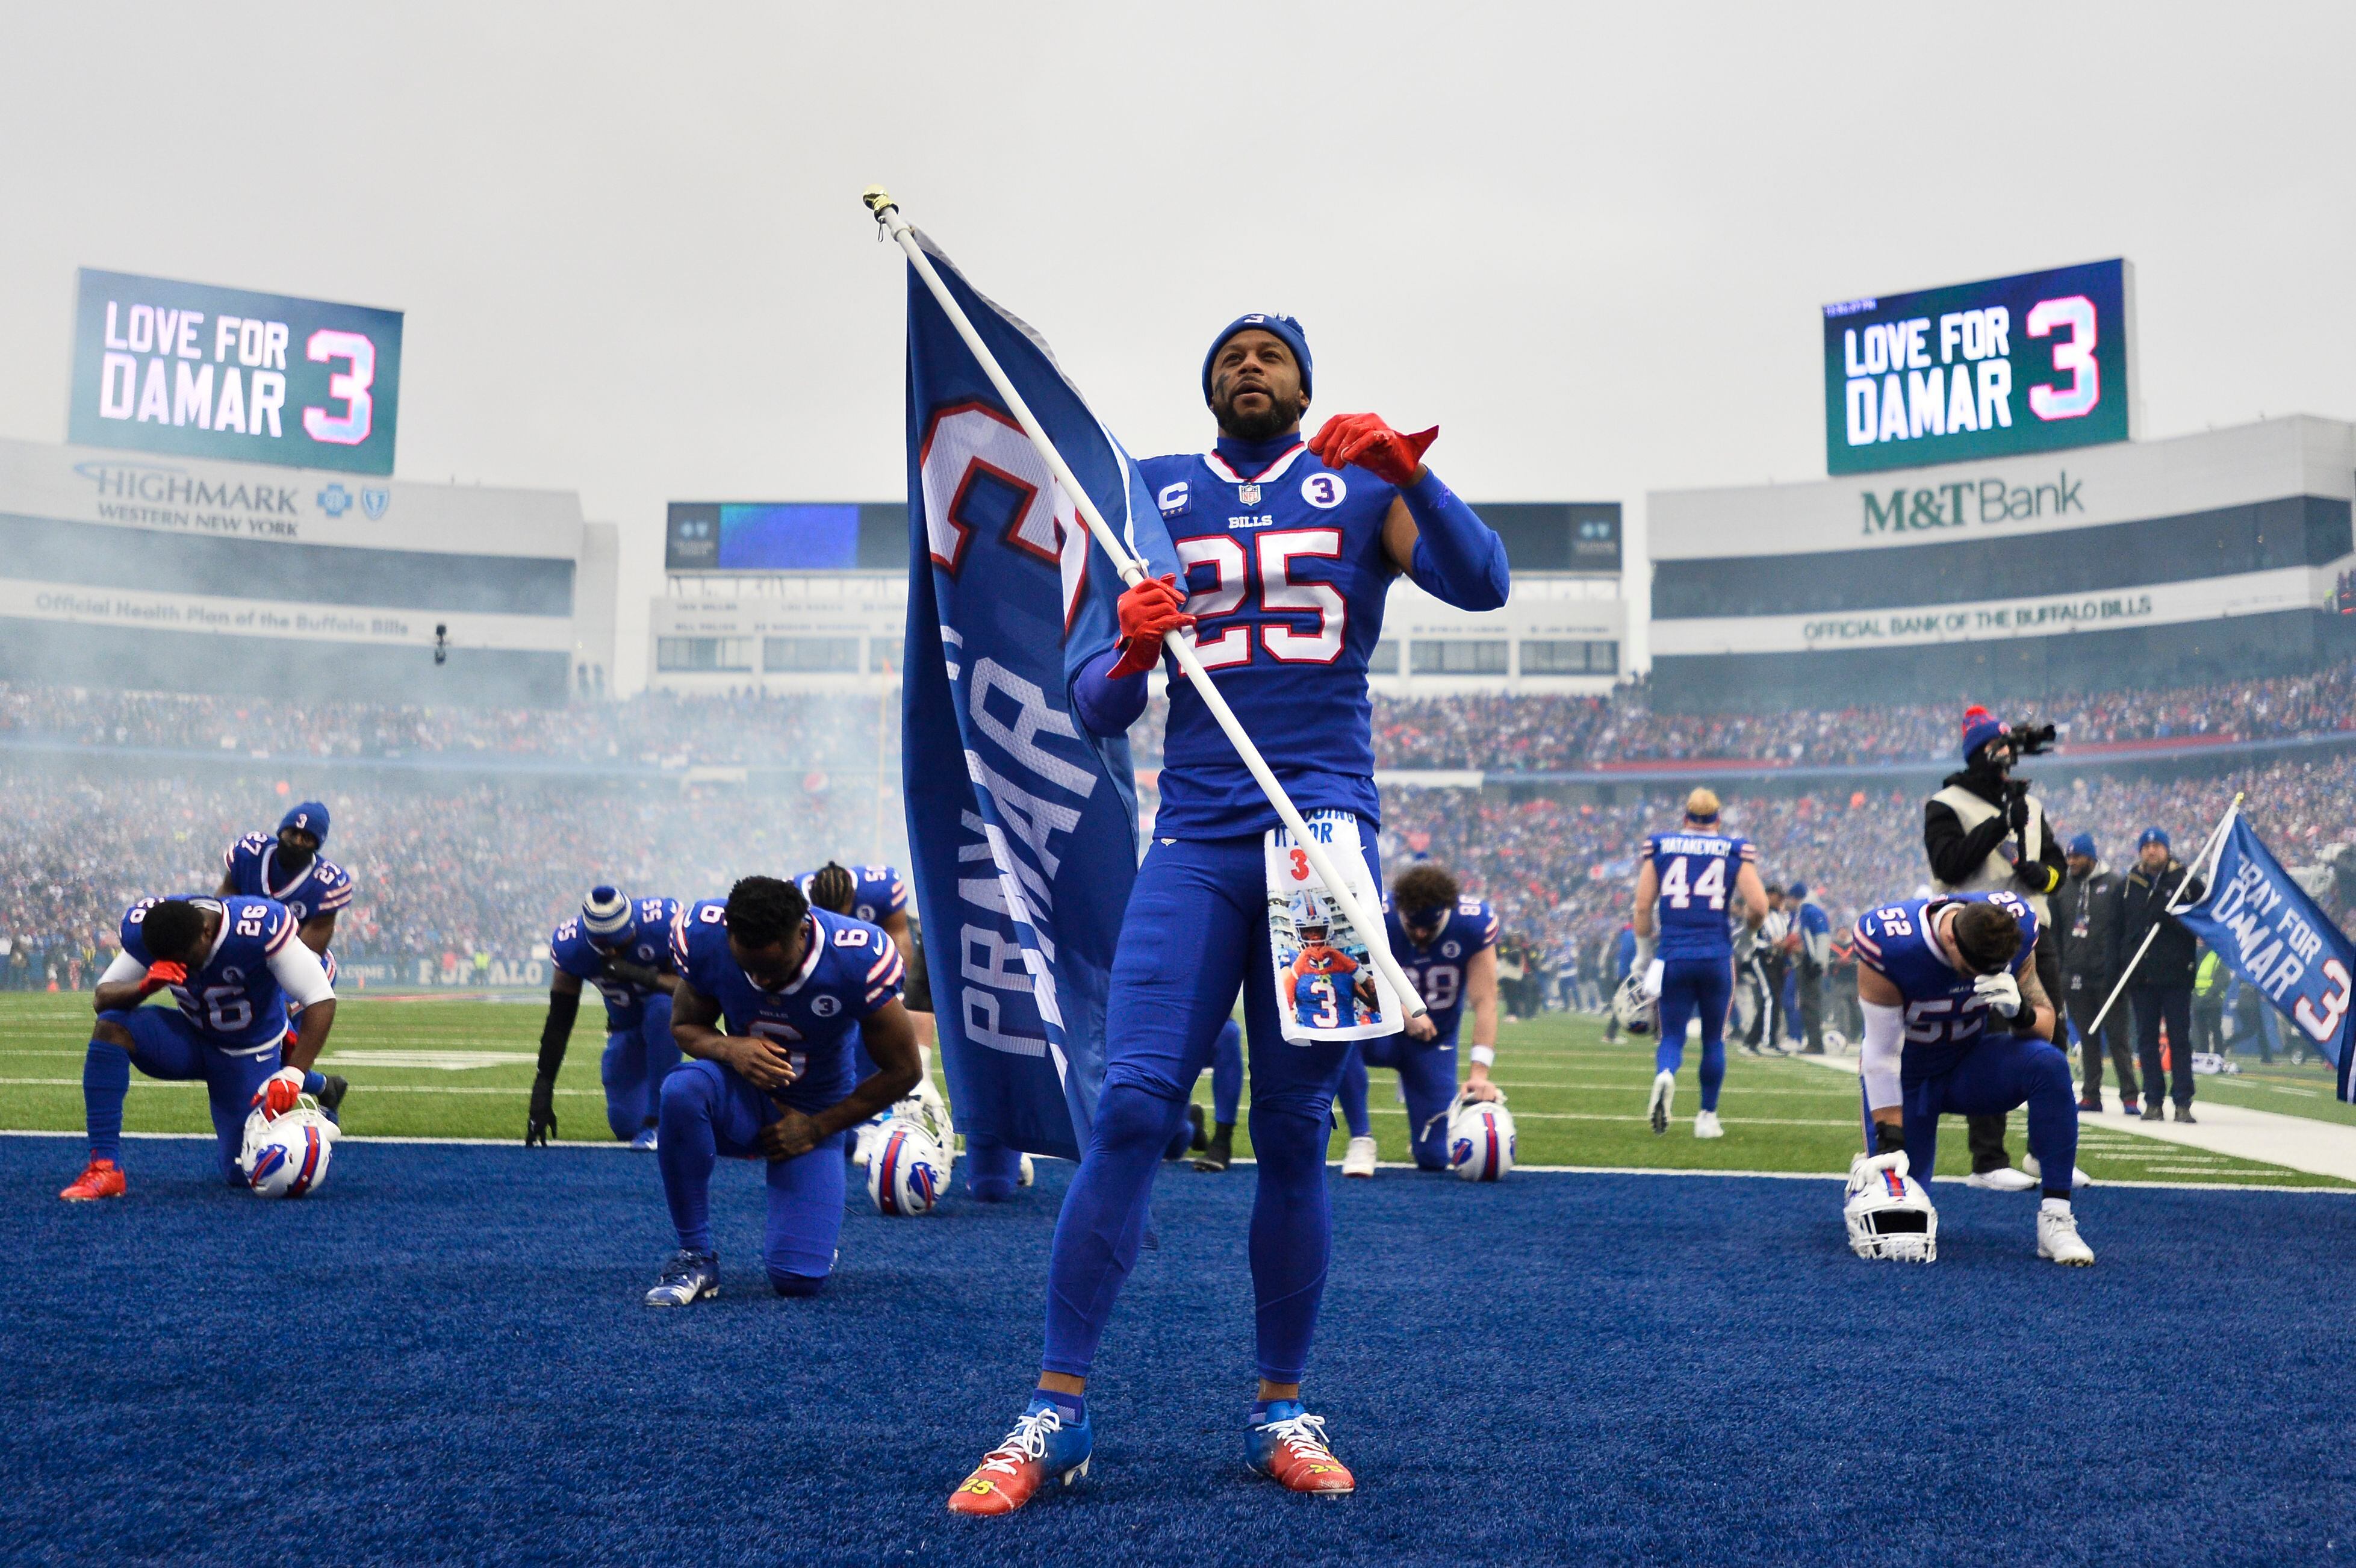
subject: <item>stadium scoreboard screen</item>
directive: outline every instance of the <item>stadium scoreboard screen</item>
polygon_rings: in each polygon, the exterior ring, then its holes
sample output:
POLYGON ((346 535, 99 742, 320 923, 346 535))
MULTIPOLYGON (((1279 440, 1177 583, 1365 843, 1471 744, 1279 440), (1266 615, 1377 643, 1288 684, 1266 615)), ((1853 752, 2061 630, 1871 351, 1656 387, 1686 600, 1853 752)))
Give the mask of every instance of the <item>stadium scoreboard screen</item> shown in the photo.
POLYGON ((68 439, 74 445, 383 476, 393 472, 403 317, 397 312, 82 268, 79 286, 68 439))
POLYGON ((1833 476, 1983 459, 2133 439, 2132 269, 2125 260, 2109 260, 2048 271, 1825 306, 1823 315, 1827 467, 1833 476))
POLYGON ((905 569, 908 545, 907 509, 904 503, 671 502, 667 510, 666 571, 744 573, 905 569))

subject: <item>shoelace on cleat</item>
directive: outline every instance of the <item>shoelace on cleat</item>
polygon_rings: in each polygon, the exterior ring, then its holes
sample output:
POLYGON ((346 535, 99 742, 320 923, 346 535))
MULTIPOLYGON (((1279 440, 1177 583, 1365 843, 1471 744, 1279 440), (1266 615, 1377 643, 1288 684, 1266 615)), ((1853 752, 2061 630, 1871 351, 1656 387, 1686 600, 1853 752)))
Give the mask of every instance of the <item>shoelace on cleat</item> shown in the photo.
POLYGON ((684 1284, 703 1267, 703 1260, 695 1254, 682 1251, 675 1254, 666 1266, 659 1282, 660 1285, 684 1284))
POLYGON ((1264 1424, 1258 1429, 1270 1434, 1274 1441, 1292 1450, 1297 1456, 1314 1459, 1334 1459, 1325 1438, 1325 1419, 1321 1416, 1305 1414, 1287 1420, 1264 1424))
POLYGON ((1000 1445, 986 1455, 976 1474, 988 1471, 1012 1477, 1021 1460, 1044 1460, 1048 1434, 1061 1431, 1061 1412, 1052 1410, 1023 1414, 1000 1445))

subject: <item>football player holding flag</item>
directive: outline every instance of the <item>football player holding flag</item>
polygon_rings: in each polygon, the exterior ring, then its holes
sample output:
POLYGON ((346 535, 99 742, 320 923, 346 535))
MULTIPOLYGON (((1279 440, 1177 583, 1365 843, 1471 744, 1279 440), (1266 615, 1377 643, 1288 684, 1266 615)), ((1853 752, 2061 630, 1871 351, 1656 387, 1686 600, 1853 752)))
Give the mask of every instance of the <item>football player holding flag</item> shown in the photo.
MULTIPOLYGON (((314 800, 297 804, 284 815, 273 836, 253 832, 241 837, 224 853, 224 873, 215 897, 266 897, 284 905, 294 921, 299 940, 317 956, 331 986, 337 969, 330 946, 340 912, 351 904, 355 886, 348 871, 321 854, 331 824, 327 807, 314 800)), ((312 1095, 331 1119, 337 1119, 349 1084, 342 1077, 306 1072, 303 1091, 312 1095)), ((290 1043, 298 1036, 300 1004, 290 1003, 287 1036, 290 1043)))
POLYGON ((150 1079, 205 1081, 222 1175, 233 1186, 245 1182, 239 1164, 249 1111, 263 1104, 275 1115, 294 1109, 335 1019, 334 993, 315 952, 296 938, 296 921, 284 906, 262 897, 144 899, 126 911, 120 929, 121 950, 99 981, 93 1000, 98 1017, 86 1053, 83 1079, 90 1156, 86 1169, 59 1196, 71 1201, 123 1197, 128 1187, 120 1159, 123 1104, 134 1064, 150 1079), (302 1009, 299 1034, 288 1044, 284 1023, 290 1003, 302 1009), (144 1006, 148 997, 169 988, 178 1009, 144 1006))
POLYGON ((2063 1264, 2091 1265, 2095 1256, 2078 1233, 2072 1206, 2079 1113, 2068 1061, 2050 1040, 2056 1016, 2033 966, 2038 918, 2019 895, 1997 891, 1907 900, 1869 910, 1855 924, 1859 999, 1865 1020, 1860 1065, 1870 1147, 1854 1162, 1852 1193, 1865 1177, 1901 1184, 1911 1169, 1925 1184, 1935 1172, 1939 1115, 1993 1116, 2027 1105, 2029 1145, 2042 1172, 2043 1194, 2037 1219, 2038 1256, 2063 1264))
MULTIPOLYGON (((1106 1076, 1082 1159, 1064 1203, 1051 1259, 1043 1375, 1013 1428, 949 1498, 955 1512, 1000 1515, 1023 1507, 1044 1483, 1084 1474, 1093 1450, 1085 1385, 1108 1317, 1141 1241, 1151 1180, 1238 989, 1245 1000, 1258 1185, 1250 1228, 1259 1382, 1243 1434, 1248 1466, 1294 1491, 1341 1495, 1355 1485, 1301 1396, 1331 1247, 1324 1159, 1331 1106, 1349 1047, 1342 1039, 1288 1044, 1279 1013, 1264 838, 1280 820, 1192 684, 1173 679, 1159 815, 1123 918, 1106 1011, 1106 1076)), ((1420 461, 1437 431, 1406 436, 1370 413, 1338 416, 1304 443, 1299 424, 1311 401, 1313 366, 1300 323, 1280 315, 1246 315, 1218 332, 1202 366, 1202 389, 1219 429, 1214 452, 1141 461, 1186 579, 1144 577, 1119 596, 1118 638, 1085 657, 1072 683, 1073 713, 1095 735, 1120 736, 1142 711, 1165 633, 1192 628, 1200 658, 1301 813, 1352 813, 1374 886, 1380 886, 1367 668, 1391 579, 1403 573, 1444 601, 1476 611, 1503 606, 1509 578, 1502 541, 1420 461)))
POLYGON ((1689 1020, 1697 1016, 1701 1026, 1700 1107, 1694 1122, 1694 1136, 1710 1140, 1724 1135, 1716 1112, 1725 1070, 1724 1032, 1734 986, 1730 898, 1740 897, 1745 924, 1755 931, 1765 917, 1769 900, 1756 868, 1756 849, 1749 841, 1719 832, 1720 803, 1713 791, 1697 787, 1687 797, 1682 827, 1675 832, 1650 834, 1643 845, 1634 900, 1634 976, 1658 1001, 1656 1070, 1647 1113, 1655 1134, 1666 1133, 1689 1020))
POLYGON ((1469 1001, 1473 1017, 1471 1069, 1461 1094, 1466 1100, 1496 1101, 1502 1094, 1490 1080, 1498 1022, 1496 957, 1499 918, 1490 904, 1463 897, 1454 877, 1435 864, 1412 866, 1396 880, 1387 908, 1387 940, 1428 1009, 1426 1016, 1407 1021, 1406 1036, 1358 1042, 1345 1069, 1338 1094, 1351 1135, 1343 1165, 1344 1176, 1372 1178, 1378 1165, 1367 1106, 1368 1066, 1396 1069, 1408 1113, 1411 1155, 1419 1170, 1450 1171, 1448 1127, 1450 1107, 1458 1098, 1456 1045, 1464 1008, 1469 1001))
POLYGON ((832 1271, 845 1195, 844 1133, 912 1090, 919 1074, 914 1027, 901 1001, 905 965, 881 929, 811 908, 793 884, 763 875, 738 880, 725 900, 706 899, 681 910, 671 933, 671 961, 680 977, 672 1005, 672 1031, 687 1061, 670 1072, 661 1090, 658 1158, 679 1245, 644 1299, 648 1306, 685 1306, 718 1293, 718 1264, 709 1219, 709 1187, 719 1155, 766 1159, 767 1219, 762 1260, 770 1283, 779 1295, 814 1295, 832 1271), (852 1064, 854 1035, 878 1069, 861 1079, 852 1064))

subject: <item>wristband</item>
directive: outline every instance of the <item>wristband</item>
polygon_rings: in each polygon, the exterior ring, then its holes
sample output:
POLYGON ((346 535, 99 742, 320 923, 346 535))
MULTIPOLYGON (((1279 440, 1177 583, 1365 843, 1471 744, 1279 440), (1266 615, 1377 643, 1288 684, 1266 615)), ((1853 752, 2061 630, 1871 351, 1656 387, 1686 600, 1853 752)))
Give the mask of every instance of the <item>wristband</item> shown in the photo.
POLYGON ((1473 1063, 1483 1067, 1493 1066, 1496 1058, 1496 1054, 1494 1047, 1476 1045, 1470 1049, 1471 1059, 1473 1063))

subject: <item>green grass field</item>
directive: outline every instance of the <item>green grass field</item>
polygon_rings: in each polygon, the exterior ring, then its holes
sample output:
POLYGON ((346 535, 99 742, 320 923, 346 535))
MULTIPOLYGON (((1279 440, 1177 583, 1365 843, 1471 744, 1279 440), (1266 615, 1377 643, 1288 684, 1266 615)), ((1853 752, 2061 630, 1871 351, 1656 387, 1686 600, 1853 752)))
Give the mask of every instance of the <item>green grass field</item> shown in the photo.
MULTIPOLYGON (((1603 1044, 1600 1020, 1558 1015, 1503 1028, 1497 1073, 1516 1118, 1523 1163, 1584 1166, 1844 1173, 1858 1142, 1855 1079, 1798 1061, 1733 1053, 1720 1109, 1727 1136, 1705 1143, 1690 1135, 1698 1096, 1691 1051, 1676 1099, 1680 1115, 1665 1136, 1651 1133, 1644 1114, 1654 1058, 1650 1044, 1603 1044)), ((506 1000, 462 997, 346 999, 322 1067, 352 1080, 343 1122, 359 1135, 520 1139, 545 998, 536 994, 506 1000)), ((73 1131, 82 1125, 80 1078, 90 1011, 80 995, 0 996, 0 1128, 73 1131)), ((2332 1186, 2348 1183, 2156 1142, 2126 1131, 2116 1118, 2087 1118, 2079 1163, 2096 1179, 2332 1186)), ((2318 1069, 2249 1069, 2239 1079, 2201 1078, 2200 1094, 2266 1110, 2356 1123, 2356 1108, 2339 1104, 2318 1069)), ((562 1137, 608 1142, 597 1069, 603 1033, 586 1018, 575 1032, 557 1093, 562 1137)), ((134 1073, 125 1122, 131 1132, 202 1132, 209 1128, 202 1086, 156 1082, 134 1073)), ((1384 1159, 1408 1158, 1407 1117, 1389 1072, 1376 1070, 1369 1100, 1384 1159)), ((1941 1173, 1960 1175, 1969 1167, 1962 1128, 1942 1138, 1941 1173)), ((2024 1122, 2015 1113, 2010 1145, 2016 1158, 2025 1148, 2024 1122)), ((1208 1106, 1207 1075, 1196 1097, 1208 1106)))

